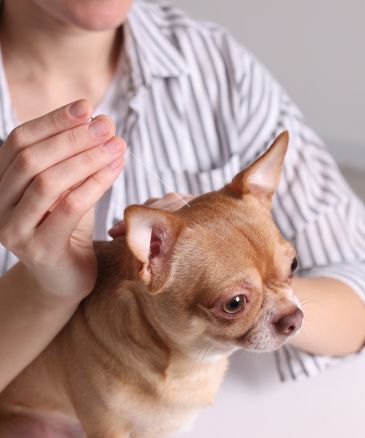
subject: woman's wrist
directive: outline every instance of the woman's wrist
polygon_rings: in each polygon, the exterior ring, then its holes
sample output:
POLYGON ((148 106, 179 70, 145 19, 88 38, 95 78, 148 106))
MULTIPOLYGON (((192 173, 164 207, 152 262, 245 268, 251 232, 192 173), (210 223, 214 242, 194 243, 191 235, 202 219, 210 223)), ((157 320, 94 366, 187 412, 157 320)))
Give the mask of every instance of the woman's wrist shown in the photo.
POLYGON ((67 297, 63 298, 55 296, 41 289, 35 279, 22 263, 18 262, 15 266, 10 269, 5 275, 0 278, 0 319, 1 323, 0 338, 0 350, 1 354, 0 367, 0 391, 42 352, 72 316, 78 305, 78 301, 74 298, 67 297))
POLYGON ((365 336, 365 306, 356 293, 346 284, 336 279, 323 277, 307 278, 294 277, 293 288, 295 294, 301 302, 304 318, 301 330, 294 336, 290 342, 295 347, 317 354, 332 355, 339 356, 356 352, 364 346, 365 336))
POLYGON ((37 312, 42 311, 51 311, 55 310, 59 312, 70 312, 71 315, 78 305, 81 299, 81 295, 76 297, 72 296, 55 296, 52 292, 43 289, 27 267, 22 262, 18 262, 0 278, 0 290, 4 290, 7 289, 12 291, 12 296, 22 302, 23 307, 26 303, 29 307, 33 307, 37 312))

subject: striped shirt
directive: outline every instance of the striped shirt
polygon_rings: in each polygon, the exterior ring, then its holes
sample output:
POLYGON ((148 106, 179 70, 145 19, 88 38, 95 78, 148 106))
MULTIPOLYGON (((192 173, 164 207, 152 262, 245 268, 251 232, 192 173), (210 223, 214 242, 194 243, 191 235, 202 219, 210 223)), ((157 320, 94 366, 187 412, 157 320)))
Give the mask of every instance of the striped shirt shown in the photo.
MULTIPOLYGON (((348 186, 323 142, 306 124, 302 114, 283 89, 249 51, 236 42, 227 31, 213 24, 194 21, 175 7, 139 2, 134 4, 124 25, 124 58, 128 68, 119 70, 110 90, 99 108, 113 116, 117 125, 117 134, 125 138, 133 155, 127 154, 125 169, 114 184, 97 204, 95 236, 98 240, 107 238, 106 230, 122 217, 123 209, 131 203, 140 203, 151 197, 161 197, 168 191, 196 194, 220 188, 238 172, 265 151, 279 132, 287 128, 290 133, 290 144, 280 185, 274 200, 273 212, 274 218, 283 235, 296 246, 300 265, 299 275, 307 277, 329 277, 337 279, 350 286, 361 298, 365 300, 365 208, 348 186)), ((279 375, 282 380, 298 378, 315 373, 335 361, 348 359, 312 355, 287 346, 274 353, 279 375)), ((12 108, 2 61, 0 67, 0 138, 4 139, 17 124, 12 108)), ((2 247, 0 251, 0 266, 3 273, 16 262, 15 256, 2 247)))

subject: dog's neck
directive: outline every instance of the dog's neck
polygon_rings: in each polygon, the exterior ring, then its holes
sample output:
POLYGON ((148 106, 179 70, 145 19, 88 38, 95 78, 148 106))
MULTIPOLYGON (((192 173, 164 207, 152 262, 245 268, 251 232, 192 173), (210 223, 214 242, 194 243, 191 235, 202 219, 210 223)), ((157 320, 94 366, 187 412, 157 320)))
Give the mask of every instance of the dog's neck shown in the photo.
MULTIPOLYGON (((194 366, 201 367, 204 352, 200 355, 192 355, 179 344, 178 346, 161 325, 157 317, 159 313, 160 300, 146 291, 146 287, 137 277, 135 261, 123 237, 110 242, 101 242, 96 244, 99 272, 96 287, 90 296, 84 300, 78 312, 91 332, 98 342, 103 344, 105 352, 116 365, 120 365, 124 374, 130 367, 131 374, 135 373, 134 365, 137 357, 140 361, 149 366, 151 372, 145 374, 150 378, 159 379, 185 373, 194 366), (102 313, 102 318, 110 321, 101 331, 96 318, 97 313, 102 313), (113 344, 113 348, 108 347, 113 344)), ((155 381, 145 381, 146 388, 153 388, 155 381)), ((140 385, 145 376, 134 376, 140 385)))

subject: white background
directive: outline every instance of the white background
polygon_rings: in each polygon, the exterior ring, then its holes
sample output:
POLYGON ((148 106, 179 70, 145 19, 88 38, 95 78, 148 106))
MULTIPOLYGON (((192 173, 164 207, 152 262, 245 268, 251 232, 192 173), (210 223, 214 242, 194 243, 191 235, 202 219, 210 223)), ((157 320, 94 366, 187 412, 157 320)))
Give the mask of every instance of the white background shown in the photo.
POLYGON ((218 1, 210 0, 172 0, 171 2, 189 12, 193 17, 219 23, 227 28, 267 66, 277 79, 286 89, 305 114, 309 123, 326 142, 339 162, 347 167, 353 167, 365 173, 365 0, 359 0, 230 0, 218 1))

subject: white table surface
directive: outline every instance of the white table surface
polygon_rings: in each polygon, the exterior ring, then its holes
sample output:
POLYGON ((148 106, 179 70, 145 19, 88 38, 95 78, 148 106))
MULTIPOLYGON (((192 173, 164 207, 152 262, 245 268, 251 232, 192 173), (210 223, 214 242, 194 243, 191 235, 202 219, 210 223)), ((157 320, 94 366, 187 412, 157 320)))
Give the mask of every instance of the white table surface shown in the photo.
POLYGON ((239 352, 231 358, 231 365, 214 405, 202 411, 190 432, 178 435, 181 438, 266 438, 365 438, 365 356, 357 358, 348 362, 337 364, 318 375, 298 382, 280 383, 277 379, 273 379, 273 358, 267 354, 265 358, 255 355, 239 352))

